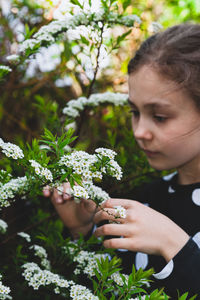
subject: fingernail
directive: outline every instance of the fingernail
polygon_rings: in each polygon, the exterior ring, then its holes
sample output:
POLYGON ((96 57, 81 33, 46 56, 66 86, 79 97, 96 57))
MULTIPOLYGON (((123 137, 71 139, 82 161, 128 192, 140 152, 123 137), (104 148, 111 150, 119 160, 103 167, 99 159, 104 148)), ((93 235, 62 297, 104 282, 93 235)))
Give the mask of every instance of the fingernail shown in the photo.
POLYGON ((58 204, 62 203, 62 199, 58 198, 57 200, 56 198, 56 203, 58 203, 58 204))

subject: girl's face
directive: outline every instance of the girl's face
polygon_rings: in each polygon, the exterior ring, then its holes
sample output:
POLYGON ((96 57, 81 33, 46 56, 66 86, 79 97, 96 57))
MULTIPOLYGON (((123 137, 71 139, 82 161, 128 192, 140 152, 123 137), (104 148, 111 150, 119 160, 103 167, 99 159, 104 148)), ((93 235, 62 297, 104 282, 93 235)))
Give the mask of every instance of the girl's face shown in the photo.
POLYGON ((177 88, 176 84, 164 78, 148 66, 142 66, 137 72, 133 73, 129 76, 129 95, 130 103, 133 115, 132 118, 132 126, 134 135, 140 147, 146 154, 149 162, 152 167, 159 170, 186 167, 191 171, 198 166, 200 170, 200 112, 196 107, 194 103, 184 91, 177 88))

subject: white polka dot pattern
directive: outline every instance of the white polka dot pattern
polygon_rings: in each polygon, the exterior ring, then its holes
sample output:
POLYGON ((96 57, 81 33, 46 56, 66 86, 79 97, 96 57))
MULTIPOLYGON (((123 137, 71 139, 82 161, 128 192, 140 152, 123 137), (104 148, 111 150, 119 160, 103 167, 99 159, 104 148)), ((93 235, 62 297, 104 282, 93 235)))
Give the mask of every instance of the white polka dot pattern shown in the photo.
POLYGON ((194 190, 192 194, 192 200, 196 205, 200 206, 200 188, 198 188, 194 190))
MULTIPOLYGON (((121 252, 127 252, 129 250, 121 248, 120 248, 116 249, 121 252)), ((122 238, 123 238, 123 236, 119 237, 122 238)))
POLYGON ((170 260, 168 264, 161 270, 161 272, 153 274, 153 275, 156 279, 160 279, 161 280, 166 278, 172 273, 174 266, 173 260, 170 260))
POLYGON ((192 240, 193 239, 200 249, 200 232, 198 232, 193 236, 192 240))
POLYGON ((167 181, 171 180, 173 176, 177 174, 177 172, 174 172, 170 174, 162 177, 163 179, 163 180, 167 181))
POLYGON ((170 186, 169 185, 168 192, 169 193, 174 193, 176 191, 170 186))
POLYGON ((147 267, 148 263, 148 255, 144 253, 138 252, 136 253, 135 264, 136 270, 139 270, 140 268, 145 269, 147 267))

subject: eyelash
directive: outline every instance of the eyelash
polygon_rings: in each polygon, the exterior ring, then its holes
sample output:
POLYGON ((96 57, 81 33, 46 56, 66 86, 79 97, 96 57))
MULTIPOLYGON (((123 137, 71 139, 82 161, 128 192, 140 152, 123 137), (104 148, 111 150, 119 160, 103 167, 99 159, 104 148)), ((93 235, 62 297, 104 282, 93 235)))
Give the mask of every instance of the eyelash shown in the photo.
MULTIPOLYGON (((153 117, 157 122, 162 123, 166 121, 167 119, 167 118, 162 116, 156 115, 153 116, 153 117)), ((139 111, 135 110, 131 110, 128 112, 132 113, 135 118, 139 117, 139 111)))

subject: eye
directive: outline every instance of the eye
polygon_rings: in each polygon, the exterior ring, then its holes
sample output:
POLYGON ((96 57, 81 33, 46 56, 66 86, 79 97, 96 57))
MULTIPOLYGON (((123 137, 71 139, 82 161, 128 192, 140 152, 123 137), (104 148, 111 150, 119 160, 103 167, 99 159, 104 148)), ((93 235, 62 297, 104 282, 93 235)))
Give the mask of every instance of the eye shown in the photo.
POLYGON ((140 114, 138 110, 132 109, 128 112, 132 113, 135 118, 138 117, 139 117, 140 114))
POLYGON ((157 122, 162 123, 166 121, 167 119, 168 118, 163 116, 157 115, 155 115, 154 118, 157 122))

